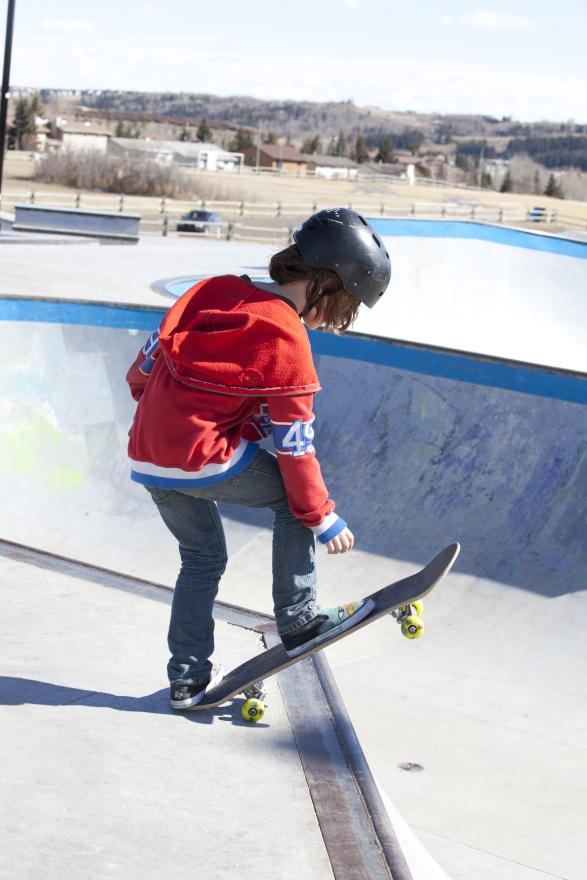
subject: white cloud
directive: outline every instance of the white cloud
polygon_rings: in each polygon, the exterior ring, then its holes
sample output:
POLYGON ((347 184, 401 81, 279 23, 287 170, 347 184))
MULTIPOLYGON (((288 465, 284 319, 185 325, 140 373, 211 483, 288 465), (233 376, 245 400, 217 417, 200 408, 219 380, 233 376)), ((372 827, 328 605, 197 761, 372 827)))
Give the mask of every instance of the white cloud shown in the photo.
POLYGON ((344 0, 344 6, 347 8, 352 9, 356 9, 360 8, 360 4, 359 0, 344 0))
POLYGON ((207 43, 206 38, 195 35, 167 35, 163 43, 154 35, 131 44, 124 38, 107 39, 69 40, 66 34, 56 34, 52 43, 40 37, 30 41, 28 53, 15 53, 13 81, 24 86, 39 87, 140 90, 148 91, 207 92, 220 95, 248 95, 271 100, 337 101, 352 98, 358 106, 375 105, 392 110, 449 113, 478 113, 512 117, 525 121, 542 120, 563 121, 573 118, 579 123, 587 123, 584 97, 587 92, 587 76, 572 75, 536 67, 520 71, 506 66, 420 58, 354 56, 352 65, 304 53, 265 51, 262 64, 251 63, 250 52, 207 43))
POLYGON ((532 20, 522 15, 516 14, 502 14, 484 10, 480 10, 473 13, 467 13, 457 17, 453 16, 444 16, 443 22, 450 25, 460 25, 488 30, 510 31, 531 30, 535 27, 532 20))
POLYGON ((42 19, 42 30, 53 31, 68 33, 77 32, 91 33, 94 29, 96 24, 93 21, 81 19, 42 19))

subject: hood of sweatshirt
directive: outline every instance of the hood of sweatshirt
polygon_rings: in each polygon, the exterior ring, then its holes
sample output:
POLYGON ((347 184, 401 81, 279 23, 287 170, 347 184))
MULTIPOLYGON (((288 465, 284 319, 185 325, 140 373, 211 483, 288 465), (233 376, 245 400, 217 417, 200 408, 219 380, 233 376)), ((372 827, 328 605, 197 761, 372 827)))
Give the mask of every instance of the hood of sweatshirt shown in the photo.
POLYGON ((258 396, 312 393, 320 389, 313 362, 308 334, 295 309, 286 301, 254 286, 251 282, 233 275, 226 275, 206 279, 193 286, 175 303, 162 322, 159 338, 162 353, 169 369, 177 380, 196 387, 221 393, 258 396))

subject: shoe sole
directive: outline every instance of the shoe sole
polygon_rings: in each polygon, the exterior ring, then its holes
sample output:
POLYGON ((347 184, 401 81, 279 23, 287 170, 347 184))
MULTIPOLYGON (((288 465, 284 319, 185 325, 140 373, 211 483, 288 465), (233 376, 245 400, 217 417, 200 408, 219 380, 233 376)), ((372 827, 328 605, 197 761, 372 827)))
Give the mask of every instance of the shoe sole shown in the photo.
POLYGON ((213 676, 204 690, 193 696, 180 701, 169 700, 170 708, 184 710, 189 709, 197 705, 204 697, 208 691, 221 682, 224 676, 224 671, 221 665, 213 676))
POLYGON ((292 658, 300 655, 315 647, 352 628, 372 611, 375 606, 373 601, 369 598, 365 603, 358 611, 346 620, 326 632, 303 644, 292 649, 286 651, 287 655, 292 658))

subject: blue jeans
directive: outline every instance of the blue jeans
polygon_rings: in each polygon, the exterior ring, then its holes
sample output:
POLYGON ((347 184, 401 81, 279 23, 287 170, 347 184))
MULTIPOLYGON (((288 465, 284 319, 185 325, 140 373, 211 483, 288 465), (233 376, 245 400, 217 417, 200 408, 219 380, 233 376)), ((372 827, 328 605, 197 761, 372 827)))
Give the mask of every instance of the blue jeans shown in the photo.
POLYGON ((276 457, 261 448, 250 464, 237 475, 209 486, 178 490, 148 488, 165 524, 178 541, 181 564, 173 598, 168 640, 171 656, 168 666, 168 675, 171 682, 180 680, 196 684, 207 681, 211 668, 210 658, 214 649, 213 605, 227 561, 225 536, 216 501, 255 508, 266 507, 275 512, 272 549, 273 601, 277 628, 280 635, 291 633, 314 618, 317 612, 316 597, 315 542, 313 532, 302 524, 291 512, 276 457))

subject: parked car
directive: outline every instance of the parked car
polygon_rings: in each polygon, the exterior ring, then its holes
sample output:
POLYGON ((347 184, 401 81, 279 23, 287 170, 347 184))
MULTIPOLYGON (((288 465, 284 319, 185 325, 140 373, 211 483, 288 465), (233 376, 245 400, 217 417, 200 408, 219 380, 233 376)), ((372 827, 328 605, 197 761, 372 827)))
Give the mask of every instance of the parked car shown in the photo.
POLYGON ((183 215, 177 224, 176 229, 179 232, 209 233, 211 232, 220 233, 222 222, 221 216, 215 212, 201 209, 190 211, 183 215))

